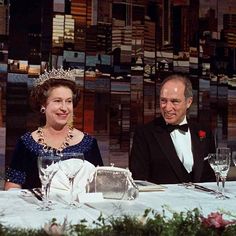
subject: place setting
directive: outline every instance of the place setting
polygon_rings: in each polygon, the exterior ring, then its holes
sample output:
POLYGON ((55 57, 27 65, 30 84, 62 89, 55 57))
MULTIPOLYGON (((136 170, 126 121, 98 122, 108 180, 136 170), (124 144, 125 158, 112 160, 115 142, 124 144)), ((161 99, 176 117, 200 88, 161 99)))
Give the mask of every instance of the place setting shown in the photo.
MULTIPOLYGON (((40 207, 36 208, 41 211, 49 211, 55 209, 55 205, 60 203, 64 204, 65 208, 75 208, 79 207, 79 203, 75 201, 74 192, 74 183, 75 179, 79 172, 83 169, 84 163, 84 157, 83 153, 65 153, 41 152, 38 158, 38 165, 39 177, 41 182, 42 188, 24 189, 20 190, 20 197, 27 201, 29 203, 35 204, 40 207)), ((84 184, 80 181, 81 188, 85 189, 85 182, 84 184)))
POLYGON ((53 210, 55 204, 62 204, 64 209, 78 209, 81 205, 78 199, 78 194, 84 194, 86 191, 86 185, 89 178, 95 167, 84 159, 84 153, 77 153, 69 152, 67 153, 43 153, 40 157, 39 155, 38 164, 39 174, 42 185, 42 202, 40 210, 45 211, 49 210, 53 210))
POLYGON ((209 153, 207 159, 209 163, 215 174, 216 178, 216 189, 214 193, 216 198, 219 199, 225 200, 230 198, 225 192, 225 188, 227 176, 230 168, 231 162, 231 149, 227 147, 219 147, 216 149, 216 153, 209 153), (220 185, 220 181, 221 183, 221 188, 220 185))
MULTIPOLYGON (((208 161, 215 174, 216 182, 216 188, 212 188, 207 187, 207 184, 191 183, 193 182, 178 184, 185 187, 186 188, 204 192, 209 193, 215 195, 215 198, 224 200, 226 199, 230 199, 231 197, 229 193, 226 194, 225 188, 227 176, 231 165, 231 149, 227 147, 219 147, 216 149, 216 153, 209 153, 207 156, 204 160, 208 161)), ((232 157, 233 162, 235 165, 236 161, 236 152, 233 152, 232 157)))
MULTIPOLYGON (((92 208, 96 208, 101 205, 107 200, 114 202, 118 200, 131 201, 137 198, 139 191, 141 191, 131 177, 131 173, 128 169, 116 167, 112 164, 109 166, 96 167, 89 162, 85 160, 83 153, 65 153, 43 152, 38 156, 38 168, 40 180, 42 185, 41 189, 37 188, 31 189, 23 189, 19 192, 22 198, 29 203, 36 204, 39 211, 49 211, 59 209, 77 209, 86 206, 92 208)), ((141 186, 145 187, 145 191, 163 191, 166 189, 162 186, 152 184, 151 189, 149 189, 151 183, 148 183, 148 186, 141 186)), ((140 186, 142 183, 136 183, 140 186)))

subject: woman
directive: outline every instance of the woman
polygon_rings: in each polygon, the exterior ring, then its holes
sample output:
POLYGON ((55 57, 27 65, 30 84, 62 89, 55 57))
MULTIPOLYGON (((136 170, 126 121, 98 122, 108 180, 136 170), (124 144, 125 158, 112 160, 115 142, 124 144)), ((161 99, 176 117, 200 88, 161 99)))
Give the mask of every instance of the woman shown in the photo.
POLYGON ((31 104, 34 109, 39 111, 44 117, 45 125, 30 133, 30 132, 25 133, 19 140, 14 151, 12 161, 6 172, 5 185, 4 187, 6 191, 10 188, 29 188, 40 187, 41 185, 39 178, 37 164, 37 156, 42 150, 57 153, 80 152, 84 153, 85 159, 94 165, 103 165, 103 163, 97 143, 96 139, 87 134, 82 132, 71 125, 73 117, 73 109, 78 103, 78 92, 73 71, 64 71, 62 68, 57 70, 55 69, 40 76, 31 92, 31 104))

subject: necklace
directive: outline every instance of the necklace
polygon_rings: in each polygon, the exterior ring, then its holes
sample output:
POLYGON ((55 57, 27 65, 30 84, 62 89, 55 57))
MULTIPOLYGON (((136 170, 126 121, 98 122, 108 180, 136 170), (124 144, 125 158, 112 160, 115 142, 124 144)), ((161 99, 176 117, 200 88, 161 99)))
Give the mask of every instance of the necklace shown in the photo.
POLYGON ((45 142, 44 134, 43 132, 43 128, 41 127, 39 127, 36 132, 38 136, 38 138, 37 142, 42 145, 43 145, 43 150, 46 152, 54 152, 52 153, 56 152, 54 153, 59 154, 63 151, 63 149, 69 146, 69 143, 70 141, 73 137, 72 130, 73 132, 73 127, 69 128, 69 130, 66 137, 65 138, 65 139, 62 144, 59 148, 55 148, 48 146, 45 142))

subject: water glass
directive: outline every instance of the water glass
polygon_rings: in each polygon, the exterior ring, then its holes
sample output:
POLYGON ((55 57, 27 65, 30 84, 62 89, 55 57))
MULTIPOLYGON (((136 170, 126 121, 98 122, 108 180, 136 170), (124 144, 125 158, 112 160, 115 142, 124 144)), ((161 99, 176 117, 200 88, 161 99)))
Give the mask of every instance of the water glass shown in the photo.
POLYGON ((73 194, 74 192, 74 181, 76 176, 82 168, 84 163, 84 154, 82 153, 63 153, 60 159, 59 166, 60 170, 64 173, 67 178, 68 178, 70 186, 70 202, 68 206, 68 208, 77 208, 78 206, 79 205, 75 203, 73 194))
POLYGON ((38 157, 38 165, 39 177, 41 181, 42 187, 43 201, 43 205, 38 209, 40 210, 49 211, 47 210, 52 210, 51 203, 50 205, 49 198, 50 186, 52 179, 58 170, 59 169, 58 164, 60 158, 61 157, 53 153, 45 152, 41 152, 38 157))
POLYGON ((232 154, 232 160, 234 165, 236 166, 236 151, 233 151, 232 154))
POLYGON ((217 157, 216 153, 209 153, 208 156, 208 161, 215 174, 217 186, 217 191, 216 189, 217 193, 215 194, 217 194, 216 198, 220 198, 219 197, 221 193, 220 192, 219 181, 220 183, 220 174, 219 170, 217 157))
POLYGON ((217 148, 217 155, 218 165, 220 176, 220 178, 222 182, 222 194, 221 199, 226 199, 225 194, 225 184, 228 172, 230 167, 231 153, 231 152, 230 148, 224 147, 220 147, 222 148, 217 148))

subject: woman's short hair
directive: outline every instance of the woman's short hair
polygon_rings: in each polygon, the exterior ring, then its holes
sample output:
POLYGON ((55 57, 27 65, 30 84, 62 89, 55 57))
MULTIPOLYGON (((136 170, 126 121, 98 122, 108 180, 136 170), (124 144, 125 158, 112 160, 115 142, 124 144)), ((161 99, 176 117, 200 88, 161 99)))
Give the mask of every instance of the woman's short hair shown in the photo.
POLYGON ((72 92, 73 94, 73 107, 76 107, 79 101, 80 96, 79 91, 79 89, 75 82, 75 81, 68 80, 61 78, 63 79, 54 79, 52 78, 45 81, 45 82, 40 85, 36 86, 37 87, 32 88, 30 95, 30 105, 34 111, 40 111, 42 105, 45 105, 48 97, 50 95, 50 91, 54 88, 56 88, 62 86, 69 88, 72 92))

